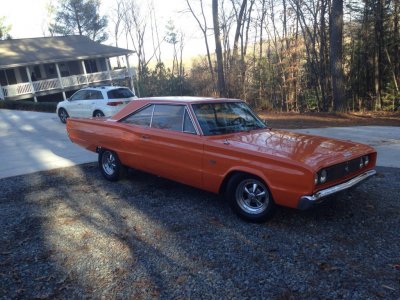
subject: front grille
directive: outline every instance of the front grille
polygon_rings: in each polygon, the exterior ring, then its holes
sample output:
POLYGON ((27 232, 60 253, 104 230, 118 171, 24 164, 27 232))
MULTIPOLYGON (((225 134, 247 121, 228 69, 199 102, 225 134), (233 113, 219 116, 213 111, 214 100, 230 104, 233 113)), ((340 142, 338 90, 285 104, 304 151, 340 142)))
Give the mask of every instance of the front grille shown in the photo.
POLYGON ((327 178, 326 182, 332 181, 346 176, 359 170, 360 170, 360 160, 362 160, 362 158, 360 157, 355 159, 348 161, 326 168, 327 174, 327 178))

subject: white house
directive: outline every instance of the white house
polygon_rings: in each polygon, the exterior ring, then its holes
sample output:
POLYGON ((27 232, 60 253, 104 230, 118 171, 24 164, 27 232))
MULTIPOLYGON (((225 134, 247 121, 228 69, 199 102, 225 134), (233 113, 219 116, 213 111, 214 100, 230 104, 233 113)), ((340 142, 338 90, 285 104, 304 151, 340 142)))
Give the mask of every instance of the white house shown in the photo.
POLYGON ((51 94, 62 93, 65 100, 65 92, 75 90, 87 85, 108 84, 116 80, 128 79, 131 85, 134 72, 130 67, 128 57, 133 51, 116 47, 103 45, 93 41, 84 36, 65 36, 63 37, 51 37, 5 40, 0 41, 0 99, 6 99, 15 100, 33 98, 36 102, 38 97, 51 94), (121 57, 126 63, 126 67, 112 69, 110 65, 110 58, 121 57))

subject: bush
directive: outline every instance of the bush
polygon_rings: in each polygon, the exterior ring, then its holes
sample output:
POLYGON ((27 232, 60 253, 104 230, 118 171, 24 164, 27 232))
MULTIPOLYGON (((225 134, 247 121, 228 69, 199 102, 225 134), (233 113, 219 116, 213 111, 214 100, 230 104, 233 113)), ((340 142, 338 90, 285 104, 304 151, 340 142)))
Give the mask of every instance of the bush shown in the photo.
POLYGON ((48 112, 53 112, 53 114, 56 110, 57 104, 56 102, 35 102, 19 100, 0 100, 0 109, 4 109, 23 110, 27 111, 48 112))

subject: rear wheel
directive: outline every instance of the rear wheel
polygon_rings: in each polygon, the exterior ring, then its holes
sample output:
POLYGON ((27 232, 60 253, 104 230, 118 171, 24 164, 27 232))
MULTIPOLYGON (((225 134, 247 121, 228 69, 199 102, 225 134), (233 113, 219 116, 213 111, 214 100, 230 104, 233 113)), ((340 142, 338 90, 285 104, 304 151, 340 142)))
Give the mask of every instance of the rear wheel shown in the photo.
POLYGON ((275 210, 275 204, 271 196, 271 194, 267 186, 263 181, 256 177, 248 174, 234 174, 227 185, 227 190, 226 194, 231 207, 238 216, 250 222, 263 222, 272 217, 275 210))
POLYGON ((101 173, 106 179, 112 181, 116 181, 124 177, 125 173, 125 166, 122 165, 116 153, 112 151, 108 150, 102 150, 99 154, 98 161, 101 173))
POLYGON ((59 116, 61 122, 65 124, 67 119, 69 116, 67 112, 64 108, 60 108, 58 112, 58 116, 59 116))
POLYGON ((102 111, 96 110, 93 114, 94 117, 104 117, 105 116, 103 112, 102 111))

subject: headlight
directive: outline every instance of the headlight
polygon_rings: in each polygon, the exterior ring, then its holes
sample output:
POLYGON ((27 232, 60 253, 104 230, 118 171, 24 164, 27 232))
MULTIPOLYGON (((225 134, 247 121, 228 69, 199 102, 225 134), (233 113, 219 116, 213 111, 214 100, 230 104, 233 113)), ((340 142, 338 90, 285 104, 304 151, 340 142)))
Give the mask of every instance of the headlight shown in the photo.
POLYGON ((367 166, 369 163, 369 156, 367 155, 363 157, 364 165, 365 166, 367 166))
POLYGON ((362 158, 360 158, 359 166, 360 170, 364 165, 364 159, 362 158))
POLYGON ((324 169, 320 171, 319 180, 320 183, 322 183, 326 182, 327 178, 327 171, 324 169))

